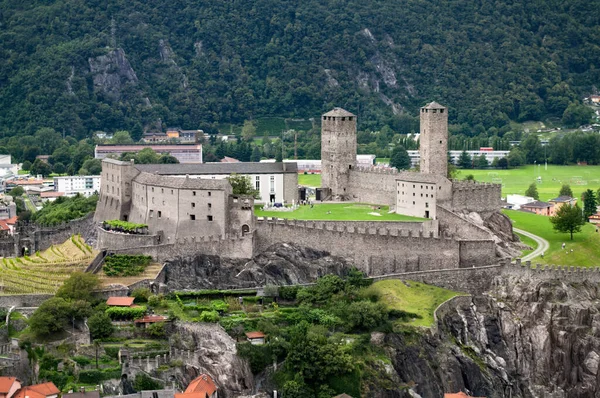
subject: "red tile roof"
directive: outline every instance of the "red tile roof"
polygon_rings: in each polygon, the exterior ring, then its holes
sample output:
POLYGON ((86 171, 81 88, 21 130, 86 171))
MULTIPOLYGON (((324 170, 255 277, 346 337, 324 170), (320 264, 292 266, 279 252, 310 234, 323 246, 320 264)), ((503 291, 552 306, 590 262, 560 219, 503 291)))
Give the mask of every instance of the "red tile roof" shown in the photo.
POLYGON ((50 382, 21 388, 12 398, 27 398, 25 397, 34 398, 45 398, 54 395, 58 395, 60 392, 53 382, 50 382))
POLYGON ((40 195, 41 198, 45 198, 58 197, 64 196, 65 193, 63 192, 49 191, 47 192, 41 192, 40 195))
POLYGON ((10 390, 14 383, 18 381, 16 377, 0 377, 0 394, 7 394, 10 390))
POLYGON ((132 306, 134 301, 134 297, 109 297, 106 303, 109 306, 121 306, 128 307, 132 306))
POLYGON ((195 398, 190 396, 186 394, 200 393, 200 394, 204 393, 208 396, 211 396, 217 389, 217 388, 213 380, 209 375, 205 374, 201 374, 189 384, 185 391, 185 396, 189 398, 195 398))
POLYGON ((444 398, 486 398, 484 397, 472 397, 468 395, 463 392, 459 392, 457 393, 446 393, 444 394, 444 398))
POLYGON ((18 217, 16 216, 14 216, 10 218, 5 220, 6 223, 10 225, 13 225, 17 223, 18 219, 18 217))
POLYGON ((168 320, 168 318, 164 316, 158 315, 147 315, 142 318, 138 319, 137 319, 133 322, 138 323, 149 323, 164 322, 168 320))
POLYGON ((10 228, 7 223, 6 220, 0 220, 0 230, 3 231, 10 231, 10 228))
POLYGON ((237 159, 230 157, 225 156, 224 158, 219 161, 222 163, 238 163, 241 162, 237 159))
POLYGON ((258 331, 253 331, 255 332, 251 332, 245 333, 248 339, 264 338, 265 336, 266 335, 262 332, 258 331))

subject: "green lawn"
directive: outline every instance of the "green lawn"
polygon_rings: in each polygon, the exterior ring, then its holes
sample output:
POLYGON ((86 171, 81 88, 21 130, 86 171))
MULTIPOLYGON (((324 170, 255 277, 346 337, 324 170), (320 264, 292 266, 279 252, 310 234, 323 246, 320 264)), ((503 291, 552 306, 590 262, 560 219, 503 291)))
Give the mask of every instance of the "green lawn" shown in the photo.
POLYGON ((600 266, 600 234, 593 225, 588 223, 582 227, 582 232, 574 234, 573 242, 570 239, 570 234, 566 233, 559 233, 554 231, 549 217, 512 210, 503 211, 510 217, 515 227, 525 230, 546 239, 550 243, 550 248, 545 254, 543 259, 539 257, 535 258, 531 263, 538 263, 562 265, 575 266, 600 266), (561 250, 562 242, 566 243, 566 250, 561 250))
POLYGON ((390 160, 390 158, 376 158, 376 164, 389 164, 390 160))
POLYGON ((298 177, 298 181, 299 185, 301 185, 311 187, 320 187, 321 185, 321 175, 319 174, 299 174, 298 177))
POLYGON ((600 166, 564 166, 548 165, 546 171, 543 164, 540 166, 535 166, 535 173, 533 164, 516 169, 500 170, 460 170, 459 180, 470 174, 474 175, 477 181, 503 183, 502 196, 509 194, 519 194, 523 195, 531 183, 536 181, 538 176, 542 177, 542 182, 537 184, 540 200, 546 201, 553 198, 557 197, 561 187, 565 183, 570 185, 576 197, 580 197, 582 192, 588 189, 597 190, 600 186, 600 166))
POLYGON ((300 206, 297 210, 288 212, 270 211, 263 211, 261 206, 255 206, 255 215, 259 217, 273 217, 303 220, 343 220, 366 221, 425 221, 426 219, 408 216, 392 213, 388 213, 390 207, 365 204, 353 203, 336 203, 332 204, 328 203, 322 204, 318 203, 312 208, 309 206, 300 206), (370 213, 378 213, 380 216, 369 214, 370 213))
POLYGON ((445 301, 455 296, 459 295, 459 293, 427 284, 412 281, 390 280, 383 280, 373 284, 368 289, 378 294, 380 298, 390 309, 394 309, 412 313, 418 315, 420 318, 412 319, 405 324, 415 326, 430 327, 434 322, 433 314, 436 308, 445 301))

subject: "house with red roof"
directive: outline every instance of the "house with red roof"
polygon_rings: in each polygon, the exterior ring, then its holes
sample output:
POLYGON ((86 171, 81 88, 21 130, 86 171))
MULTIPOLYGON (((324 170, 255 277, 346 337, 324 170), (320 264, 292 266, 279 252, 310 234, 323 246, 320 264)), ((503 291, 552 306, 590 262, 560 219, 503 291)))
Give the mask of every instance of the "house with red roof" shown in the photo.
POLYGON ((265 343, 265 340, 266 336, 263 332, 257 331, 252 331, 254 332, 249 332, 245 333, 247 339, 251 344, 256 345, 261 345, 265 343))
POLYGON ((144 328, 146 328, 150 325, 154 323, 157 323, 164 322, 168 321, 168 317, 159 315, 146 315, 143 317, 135 320, 134 322, 136 326, 140 326, 144 328))
POLYGON ((135 297, 109 297, 106 302, 107 307, 108 306, 127 307, 132 307, 134 302, 135 297))
POLYGON ((21 382, 15 377, 0 377, 0 398, 12 398, 17 391, 21 388, 21 382))
POLYGON ((175 394, 175 398, 218 398, 218 389, 213 379, 209 375, 205 374, 201 374, 189 384, 184 393, 179 394, 175 394))
POLYGON ((29 386, 24 387, 17 391, 13 397, 14 398, 57 398, 60 392, 60 390, 51 382, 45 383, 29 386))

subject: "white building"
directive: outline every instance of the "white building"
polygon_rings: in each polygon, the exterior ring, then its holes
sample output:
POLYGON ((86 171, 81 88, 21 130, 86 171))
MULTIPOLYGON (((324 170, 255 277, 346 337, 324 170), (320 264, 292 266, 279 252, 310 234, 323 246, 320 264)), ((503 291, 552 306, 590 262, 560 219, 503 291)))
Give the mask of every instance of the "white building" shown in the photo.
MULTIPOLYGON (((284 159, 284 163, 290 164, 291 163, 296 163, 298 171, 320 171, 322 166, 321 165, 321 160, 313 160, 297 159, 299 160, 291 159, 284 159)), ((362 166, 366 167, 373 166, 375 163, 376 155, 368 154, 356 155, 356 163, 358 167, 362 166)), ((274 163, 276 159, 264 159, 259 162, 264 163, 274 163)))
MULTIPOLYGON (((474 150, 466 151, 472 159, 481 155, 485 155, 487 161, 491 164, 494 159, 498 159, 503 158, 508 156, 509 151, 501 151, 491 150, 491 148, 480 148, 480 150, 474 150)), ((408 150, 408 152, 411 162, 412 168, 420 164, 420 150, 408 150)), ((451 150, 449 154, 454 164, 457 164, 460 157, 463 151, 451 150)))
POLYGON ((58 192, 64 192, 66 196, 74 196, 79 193, 87 197, 91 196, 91 195, 100 191, 101 181, 101 176, 62 176, 60 177, 54 177, 54 190, 58 192))
POLYGON ((298 169, 295 163, 284 163, 267 162, 263 163, 249 162, 239 162, 237 163, 215 163, 193 164, 144 164, 134 165, 138 170, 164 176, 183 177, 209 179, 224 179, 233 174, 245 176, 249 178, 255 188, 259 191, 260 197, 257 202, 271 203, 270 202, 291 204, 293 200, 297 203, 298 197, 298 169))
POLYGON ((508 194, 506 200, 508 207, 515 210, 519 210, 521 206, 530 203, 537 201, 534 198, 526 196, 515 194, 508 194))

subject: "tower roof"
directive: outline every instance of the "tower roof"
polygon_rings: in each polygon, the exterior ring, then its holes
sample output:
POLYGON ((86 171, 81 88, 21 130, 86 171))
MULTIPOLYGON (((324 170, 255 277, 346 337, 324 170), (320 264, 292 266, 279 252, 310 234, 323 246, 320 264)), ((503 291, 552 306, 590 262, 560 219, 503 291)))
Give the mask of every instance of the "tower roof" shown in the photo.
POLYGON ((425 109, 447 109, 444 106, 434 101, 430 103, 423 107, 425 109))
POLYGON ((322 115, 325 116, 333 116, 337 117, 344 116, 356 116, 342 108, 336 107, 335 108, 328 112, 322 115))

